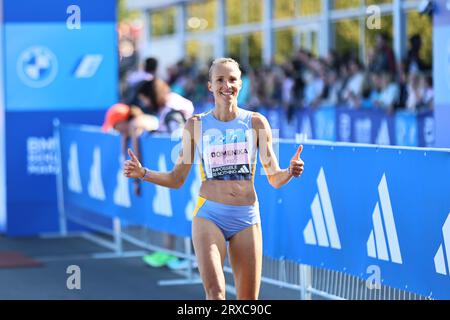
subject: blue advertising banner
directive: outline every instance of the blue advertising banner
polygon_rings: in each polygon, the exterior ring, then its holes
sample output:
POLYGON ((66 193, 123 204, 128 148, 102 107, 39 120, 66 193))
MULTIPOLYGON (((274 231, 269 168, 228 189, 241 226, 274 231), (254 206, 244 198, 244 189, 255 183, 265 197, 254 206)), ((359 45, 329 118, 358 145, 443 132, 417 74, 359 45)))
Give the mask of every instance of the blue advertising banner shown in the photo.
POLYGON ((335 108, 323 108, 321 109, 317 109, 314 114, 314 139, 321 140, 336 141, 336 112, 335 108))
POLYGON ((417 122, 418 130, 418 146, 431 147, 435 146, 435 119, 434 115, 432 111, 425 111, 427 112, 422 112, 418 118, 418 124, 417 122))
POLYGON ((357 110, 359 111, 343 108, 337 108, 336 111, 337 135, 337 141, 348 142, 367 143, 371 144, 371 143, 383 145, 392 145, 395 141, 395 128, 394 119, 382 111, 378 110, 357 110))
POLYGON ((118 60, 116 22, 116 1, 108 0, 94 2, 85 0, 66 1, 38 0, 28 0, 26 4, 10 0, 4 0, 3 5, 3 40, 1 49, 4 62, 2 87, 4 94, 2 100, 5 123, 5 133, 2 137, 6 149, 5 158, 6 191, 0 191, 6 193, 6 212, 0 211, 0 229, 11 236, 31 235, 57 231, 57 212, 55 176, 57 169, 55 165, 55 142, 53 136, 53 119, 57 118, 74 123, 102 124, 105 110, 118 100, 118 60))
POLYGON ((437 0, 433 2, 433 60, 433 80, 434 108, 436 127, 436 136, 435 147, 450 147, 450 99, 449 95, 450 87, 450 8, 448 0, 437 0))
POLYGON ((418 146, 418 132, 417 119, 416 115, 406 112, 397 112, 395 116, 396 130, 396 138, 395 140, 397 145, 410 146, 418 146))
POLYGON ((299 125, 299 133, 303 134, 305 136, 309 139, 315 139, 315 129, 314 112, 310 109, 300 109, 296 114, 298 120, 297 121, 299 125))
MULTIPOLYGON (((443 152, 427 150, 389 149, 375 147, 335 146, 322 146, 306 145, 301 155, 308 168, 301 178, 278 190, 276 199, 268 197, 269 187, 264 189, 264 197, 260 198, 261 208, 271 208, 262 213, 263 217, 272 216, 269 223, 263 224, 265 253, 311 265, 342 271, 364 278, 369 276, 368 272, 375 267, 379 270, 383 284, 437 298, 450 298, 450 286, 449 259, 445 260, 445 253, 450 244, 450 199, 447 192, 450 182, 442 177, 450 175, 450 151, 443 152), (422 167, 427 170, 416 170, 422 167)), ((295 151, 295 145, 280 144, 280 156, 282 167, 287 166, 289 155, 295 151)), ((258 180, 257 186, 264 181, 258 180)))
POLYGON ((351 109, 342 106, 340 107, 329 107, 316 109, 308 108, 297 109, 292 118, 288 120, 286 112, 281 108, 262 108, 258 110, 267 117, 272 129, 279 129, 279 138, 294 139, 297 133, 303 134, 309 139, 384 145, 415 146, 433 147, 435 140, 435 123, 433 111, 424 111, 417 113, 398 111, 394 114, 388 114, 381 110, 351 109))
POLYGON ((101 108, 105 109, 117 101, 116 95, 118 78, 117 63, 117 37, 114 23, 104 24, 97 24, 83 23, 81 30, 69 30, 64 23, 58 24, 14 24, 5 26, 5 40, 7 44, 5 49, 6 103, 6 111, 13 111, 93 110, 101 108))
MULTIPOLYGON (((302 153, 307 168, 301 178, 292 180, 289 184, 279 189, 271 188, 259 163, 256 171, 255 184, 260 203, 265 255, 273 258, 290 260, 319 267, 341 271, 363 278, 370 276, 370 270, 377 270, 382 284, 440 299, 450 299, 450 198, 447 193, 450 188, 450 150, 400 148, 354 145, 317 145, 307 142, 302 153)), ((68 204, 110 216, 115 216, 159 230, 182 236, 189 236, 192 213, 200 185, 198 166, 194 166, 184 186, 179 191, 144 183, 142 197, 132 195, 132 182, 122 175, 119 136, 101 134, 97 128, 78 128, 74 126, 62 126, 61 137, 65 200, 68 204)), ((172 168, 180 142, 161 137, 145 136, 142 140, 143 164, 153 170, 168 171, 172 168)), ((294 143, 279 143, 280 166, 285 168, 298 147, 294 143)))
MULTIPOLYGON (((182 190, 172 190, 146 183, 142 184, 141 196, 136 195, 133 191, 132 180, 124 177, 122 169, 123 159, 121 153, 120 136, 103 134, 98 127, 83 127, 80 131, 78 126, 62 126, 61 133, 62 171, 64 178, 64 195, 67 202, 93 212, 100 213, 109 217, 120 217, 128 222, 145 225, 155 230, 170 232, 180 236, 190 236, 190 223, 193 211, 195 207, 200 186, 200 174, 198 166, 192 168, 191 172, 182 190)), ((177 145, 166 137, 153 137, 147 136, 141 138, 141 148, 143 163, 153 164, 152 168, 162 171, 168 171, 173 165, 172 157, 179 153, 171 150, 177 145)))
POLYGON ((76 112, 10 112, 6 113, 6 130, 9 134, 6 143, 8 170, 8 212, 7 229, 8 235, 17 236, 35 234, 39 232, 49 232, 58 230, 55 175, 58 171, 56 155, 56 142, 53 136, 53 121, 56 117, 66 122, 100 124, 104 116, 104 111, 76 112))

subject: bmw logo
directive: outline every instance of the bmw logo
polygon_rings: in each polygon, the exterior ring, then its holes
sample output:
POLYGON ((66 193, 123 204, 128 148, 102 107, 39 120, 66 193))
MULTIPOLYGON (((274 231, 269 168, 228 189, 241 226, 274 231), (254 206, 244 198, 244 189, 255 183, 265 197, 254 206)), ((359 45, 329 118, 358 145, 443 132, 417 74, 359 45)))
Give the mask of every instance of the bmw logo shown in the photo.
POLYGON ((20 54, 17 63, 17 72, 22 82, 31 87, 36 88, 41 88, 47 86, 55 79, 58 69, 56 56, 48 48, 41 46, 34 46, 26 49, 20 54))

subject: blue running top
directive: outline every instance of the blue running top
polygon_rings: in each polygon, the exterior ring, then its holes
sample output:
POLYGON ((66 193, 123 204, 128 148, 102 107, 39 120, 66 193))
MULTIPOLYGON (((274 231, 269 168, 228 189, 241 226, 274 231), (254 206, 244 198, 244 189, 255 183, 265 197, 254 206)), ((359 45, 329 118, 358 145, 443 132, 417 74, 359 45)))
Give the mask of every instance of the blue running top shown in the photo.
POLYGON ((256 167, 256 142, 253 134, 252 125, 252 118, 253 112, 238 108, 238 114, 233 120, 225 122, 217 120, 214 116, 212 110, 198 115, 201 126, 201 140, 199 144, 200 165, 200 169, 202 181, 209 180, 253 180, 256 167))

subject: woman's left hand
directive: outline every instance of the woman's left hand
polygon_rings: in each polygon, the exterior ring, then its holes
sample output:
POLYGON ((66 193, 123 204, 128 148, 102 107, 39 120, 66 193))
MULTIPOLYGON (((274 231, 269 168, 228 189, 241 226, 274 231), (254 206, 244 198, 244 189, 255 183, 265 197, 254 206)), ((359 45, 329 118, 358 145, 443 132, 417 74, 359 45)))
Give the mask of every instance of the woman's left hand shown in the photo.
POLYGON ((300 145, 297 150, 290 162, 289 171, 291 176, 295 177, 299 177, 302 173, 304 169, 304 163, 300 156, 303 149, 303 145, 300 145))

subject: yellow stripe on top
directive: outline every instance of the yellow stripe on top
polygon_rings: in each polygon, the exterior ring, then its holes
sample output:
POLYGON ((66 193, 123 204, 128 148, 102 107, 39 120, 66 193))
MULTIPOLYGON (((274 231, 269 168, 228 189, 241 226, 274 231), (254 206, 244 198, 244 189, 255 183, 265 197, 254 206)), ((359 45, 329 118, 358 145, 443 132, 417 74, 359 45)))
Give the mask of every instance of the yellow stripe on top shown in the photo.
POLYGON ((206 199, 200 196, 198 196, 197 203, 193 213, 193 216, 194 218, 197 214, 199 210, 203 205, 205 203, 206 199))
POLYGON ((202 163, 199 163, 200 173, 201 177, 201 181, 204 182, 206 180, 206 176, 204 171, 202 163))

